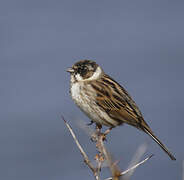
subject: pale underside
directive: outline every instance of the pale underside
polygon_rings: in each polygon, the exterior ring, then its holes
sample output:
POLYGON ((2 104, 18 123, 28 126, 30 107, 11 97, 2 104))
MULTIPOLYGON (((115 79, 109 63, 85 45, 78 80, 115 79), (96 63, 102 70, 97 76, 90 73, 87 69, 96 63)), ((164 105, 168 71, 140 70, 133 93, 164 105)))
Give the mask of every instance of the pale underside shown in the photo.
MULTIPOLYGON (((98 124, 109 126, 113 127, 119 125, 120 123, 110 117, 109 116, 109 115, 96 104, 96 94, 94 90, 90 85, 91 84, 84 84, 84 82, 78 82, 71 85, 71 94, 72 98, 74 101, 83 112, 94 122, 98 124)), ((123 121, 122 122, 123 124, 123 121)))

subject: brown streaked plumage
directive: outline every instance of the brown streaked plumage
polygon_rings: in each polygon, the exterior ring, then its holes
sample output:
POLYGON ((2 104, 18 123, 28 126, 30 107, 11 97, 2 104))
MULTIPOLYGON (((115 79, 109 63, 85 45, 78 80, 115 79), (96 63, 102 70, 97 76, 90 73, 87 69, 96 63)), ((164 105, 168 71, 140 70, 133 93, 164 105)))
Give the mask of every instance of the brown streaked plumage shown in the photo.
POLYGON ((94 61, 86 60, 81 60, 73 65, 71 69, 70 67, 67 71, 71 73, 71 90, 70 90, 72 98, 82 111, 94 122, 98 125, 105 125, 111 127, 115 127, 124 123, 126 123, 135 127, 151 136, 154 141, 159 144, 162 149, 167 153, 172 160, 176 160, 175 158, 154 134, 148 125, 145 121, 138 107, 125 89, 118 83, 109 76, 105 74, 101 67, 97 65, 94 61))

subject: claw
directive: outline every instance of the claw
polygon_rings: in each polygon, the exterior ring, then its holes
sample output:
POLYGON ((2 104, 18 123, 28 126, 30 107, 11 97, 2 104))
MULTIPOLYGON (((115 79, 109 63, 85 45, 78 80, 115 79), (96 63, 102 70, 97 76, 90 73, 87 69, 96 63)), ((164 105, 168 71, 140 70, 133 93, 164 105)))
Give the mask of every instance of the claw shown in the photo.
POLYGON ((107 141, 106 137, 107 135, 108 134, 109 134, 112 128, 111 126, 109 129, 107 129, 103 134, 101 131, 102 126, 96 124, 96 130, 93 134, 92 132, 91 138, 90 138, 92 142, 97 142, 99 137, 101 137, 103 141, 107 141))
POLYGON ((96 132, 95 132, 91 134, 90 140, 93 142, 97 142, 98 138, 98 136, 96 132))

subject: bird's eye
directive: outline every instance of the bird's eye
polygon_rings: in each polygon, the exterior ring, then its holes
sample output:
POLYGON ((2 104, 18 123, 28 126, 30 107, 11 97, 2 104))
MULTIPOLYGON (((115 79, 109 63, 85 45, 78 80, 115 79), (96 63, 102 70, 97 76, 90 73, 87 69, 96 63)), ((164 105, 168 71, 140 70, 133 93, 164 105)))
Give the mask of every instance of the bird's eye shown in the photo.
POLYGON ((87 67, 83 66, 85 67, 82 67, 78 68, 78 73, 82 75, 83 77, 87 72, 87 67))

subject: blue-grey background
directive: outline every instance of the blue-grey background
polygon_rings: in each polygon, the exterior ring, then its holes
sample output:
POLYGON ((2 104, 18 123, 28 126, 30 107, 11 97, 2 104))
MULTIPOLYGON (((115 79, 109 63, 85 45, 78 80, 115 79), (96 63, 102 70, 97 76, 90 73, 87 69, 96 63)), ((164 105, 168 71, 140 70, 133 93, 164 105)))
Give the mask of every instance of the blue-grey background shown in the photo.
MULTIPOLYGON (((89 122, 88 118, 83 115, 70 99, 69 92, 69 76, 64 70, 79 59, 87 58, 95 60, 102 66, 105 71, 126 87, 139 106, 146 120, 158 136, 176 156, 177 162, 171 161, 163 151, 147 136, 134 128, 125 125, 114 129, 108 137, 107 145, 116 160, 120 160, 121 169, 125 169, 139 145, 144 142, 149 142, 149 150, 145 155, 156 154, 151 160, 136 170, 132 179, 160 179, 177 180, 181 179, 182 169, 182 161, 184 157, 183 129, 184 123, 183 119, 184 65, 184 1, 178 0, 173 1, 161 0, 67 0, 31 0, 0 0, 0 7, 0 180, 46 180, 93 179, 90 171, 84 164, 82 158, 62 120, 61 115, 65 117, 72 126, 85 149, 92 159, 96 152, 94 145, 84 131, 79 127, 80 121, 89 122)), ((108 178, 109 174, 106 170, 103 176, 108 178)))

